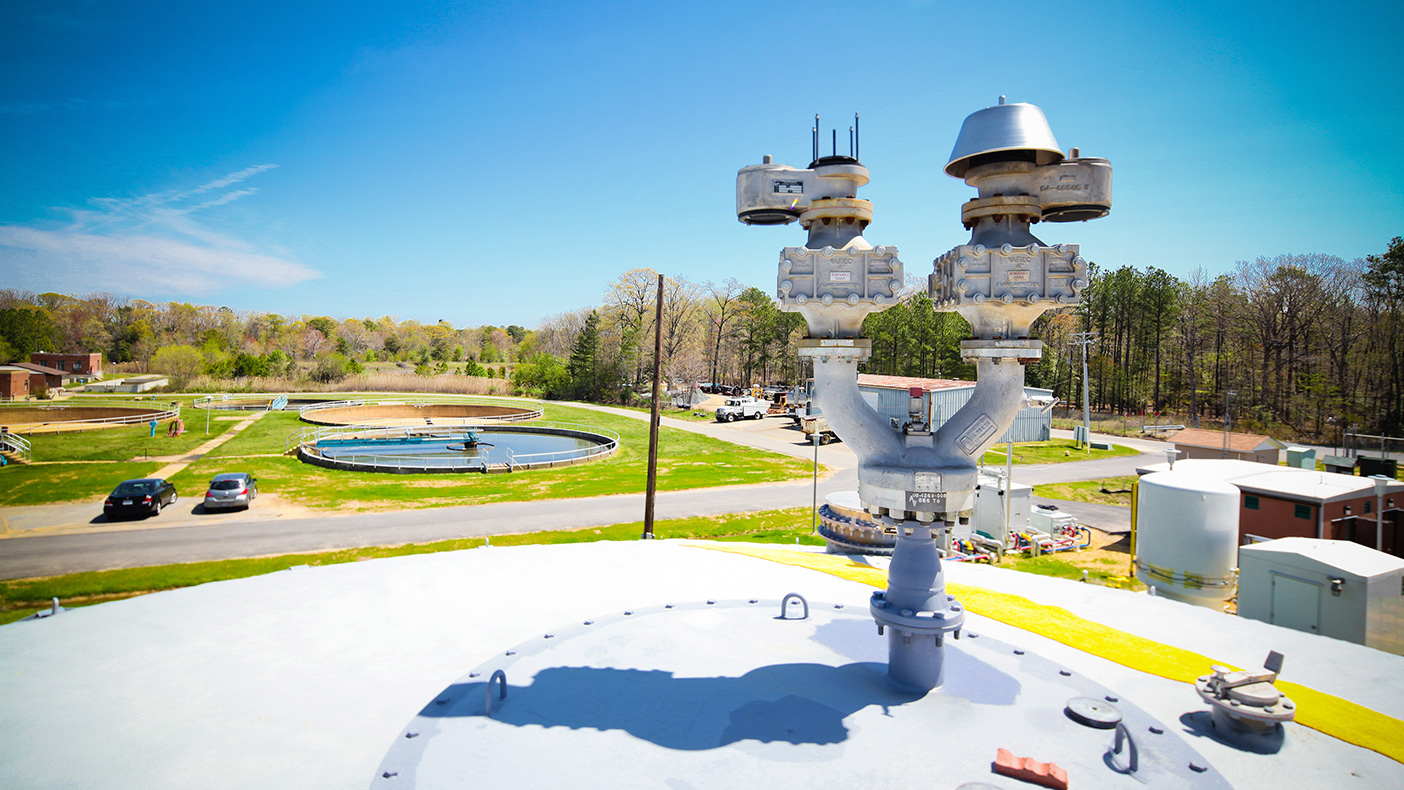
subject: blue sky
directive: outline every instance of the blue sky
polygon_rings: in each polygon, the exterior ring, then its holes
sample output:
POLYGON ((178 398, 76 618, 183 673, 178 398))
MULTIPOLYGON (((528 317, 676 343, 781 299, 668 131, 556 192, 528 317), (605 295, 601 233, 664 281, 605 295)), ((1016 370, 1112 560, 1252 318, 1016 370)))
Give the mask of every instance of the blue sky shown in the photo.
POLYGON ((880 2, 536 3, 10 2, 0 10, 0 287, 84 294, 95 291, 276 312, 533 326, 547 314, 598 304, 607 286, 628 268, 647 267, 696 281, 735 279, 772 290, 779 248, 804 241, 799 227, 747 228, 734 219, 734 173, 767 154, 800 168, 808 164, 812 117, 844 136, 854 111, 862 113, 862 156, 874 179, 860 194, 876 203, 870 241, 897 246, 909 273, 929 273, 932 259, 968 238, 957 218, 972 190, 941 172, 963 118, 1003 95, 1042 106, 1062 147, 1109 158, 1115 169, 1115 204, 1110 217, 1093 223, 1041 226, 1046 243, 1080 242, 1084 256, 1104 266, 1158 266, 1182 277, 1198 265, 1215 274, 1256 256, 1319 252, 1350 259, 1381 252, 1404 228, 1402 3, 1003 3, 880 2))

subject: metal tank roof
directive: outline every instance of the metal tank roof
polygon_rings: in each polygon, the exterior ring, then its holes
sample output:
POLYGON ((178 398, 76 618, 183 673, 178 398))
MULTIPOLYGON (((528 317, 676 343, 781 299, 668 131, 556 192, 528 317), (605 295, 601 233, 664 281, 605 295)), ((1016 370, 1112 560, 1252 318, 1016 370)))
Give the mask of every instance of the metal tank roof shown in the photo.
MULTIPOLYGON (((848 608, 815 623, 805 648, 850 655, 858 674, 881 642, 865 612, 870 586, 801 567, 718 551, 733 544, 638 541, 468 550, 286 571, 132 598, 0 628, 0 785, 165 788, 370 787, 393 744, 409 743, 407 725, 468 671, 523 645, 553 645, 587 620, 688 601, 674 626, 714 651, 746 654, 748 642, 734 638, 724 612, 710 610, 705 601, 776 599, 791 591, 848 608)), ((967 629, 1027 653, 982 659, 978 639, 953 642, 951 692, 934 693, 1008 722, 993 735, 1018 753, 1043 735, 1023 737, 1021 727, 1035 727, 1015 701, 993 696, 1003 684, 968 684, 979 662, 1017 682, 1092 678, 1133 707, 1166 724, 1164 735, 1197 750, 1234 787, 1331 786, 1349 780, 1381 787, 1399 778, 1400 763, 1294 723, 1279 755, 1242 753, 1191 727, 1203 708, 1192 686, 1124 666, 972 611, 967 629)), ((1268 648, 1288 655, 1284 677, 1395 717, 1404 717, 1404 689, 1390 680, 1404 671, 1404 657, 1141 595, 985 566, 952 563, 947 581, 1046 605, 1127 634, 1241 666, 1258 666, 1268 648)), ((629 761, 602 746, 624 736, 603 720, 512 725, 533 709, 508 695, 500 724, 526 739, 463 752, 463 777, 478 775, 473 765, 512 760, 527 766, 554 758, 533 747, 535 734, 560 742, 582 760, 568 764, 581 784, 663 784, 671 777, 699 787, 737 782, 738 777, 695 769, 696 758, 747 765, 763 754, 770 787, 812 786, 816 768, 832 783, 915 785, 932 781, 932 763, 885 760, 896 740, 864 738, 863 727, 888 720, 859 713, 804 743, 746 738, 689 753, 627 735, 629 761)), ((735 718, 741 728, 764 725, 765 711, 808 709, 808 698, 839 711, 848 692, 839 687, 758 700, 740 680, 722 686, 743 694, 725 698, 732 708, 758 711, 762 719, 735 718), (779 708, 745 708, 753 701, 779 704, 779 708)), ((1010 784, 988 773, 988 754, 981 768, 940 775, 951 787, 969 781, 1010 784)), ((1069 727, 1061 712, 1048 710, 1036 728, 1069 727)), ((734 668, 695 669, 695 675, 744 679, 734 668)), ((969 741, 957 729, 942 736, 954 750, 969 741)), ((1104 751, 1113 738, 1075 731, 1104 751)), ((509 665, 513 689, 535 683, 509 665)), ((1140 741, 1143 761, 1158 750, 1140 741)), ((980 727, 980 744, 991 738, 990 726, 980 727)), ((1083 786, 1105 786, 1084 773, 1083 786)), ((834 557, 837 567, 863 567, 834 557)))

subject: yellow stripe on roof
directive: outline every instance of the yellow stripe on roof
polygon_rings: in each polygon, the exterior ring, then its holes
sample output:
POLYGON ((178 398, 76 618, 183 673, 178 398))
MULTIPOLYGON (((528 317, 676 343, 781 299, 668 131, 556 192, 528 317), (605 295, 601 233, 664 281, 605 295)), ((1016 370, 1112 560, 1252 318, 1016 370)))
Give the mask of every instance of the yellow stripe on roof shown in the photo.
MULTIPOLYGON (((1034 602, 1024 597, 983 588, 947 582, 947 592, 958 597, 966 610, 1047 638, 1132 669, 1191 685, 1213 665, 1237 667, 1190 651, 1115 629, 1079 616, 1063 608, 1034 602)), ((1275 685, 1297 703, 1296 722, 1336 738, 1377 752, 1404 764, 1404 721, 1336 696, 1281 679, 1275 685)), ((886 571, 840 556, 745 544, 716 544, 700 547, 808 569, 882 589, 887 585, 886 571)))

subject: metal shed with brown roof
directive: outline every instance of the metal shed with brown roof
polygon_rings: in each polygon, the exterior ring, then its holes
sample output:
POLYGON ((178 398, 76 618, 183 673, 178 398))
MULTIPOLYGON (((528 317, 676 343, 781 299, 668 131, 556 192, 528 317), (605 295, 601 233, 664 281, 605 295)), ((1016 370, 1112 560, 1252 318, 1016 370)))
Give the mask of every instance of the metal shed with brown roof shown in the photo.
POLYGON ((1280 462, 1280 454, 1286 445, 1268 436, 1241 433, 1186 428, 1169 437, 1168 441, 1178 449, 1182 459, 1224 459, 1241 460, 1276 465, 1280 462))

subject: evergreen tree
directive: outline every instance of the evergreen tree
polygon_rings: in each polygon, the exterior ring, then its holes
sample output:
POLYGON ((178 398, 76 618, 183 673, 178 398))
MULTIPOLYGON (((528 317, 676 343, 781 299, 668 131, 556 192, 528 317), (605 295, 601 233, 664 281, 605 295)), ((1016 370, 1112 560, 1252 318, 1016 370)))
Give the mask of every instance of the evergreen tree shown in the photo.
POLYGON ((600 346, 599 317, 597 311, 592 310, 588 316, 572 347, 568 370, 570 376, 572 392, 577 399, 588 401, 598 401, 601 394, 600 369, 600 346))

